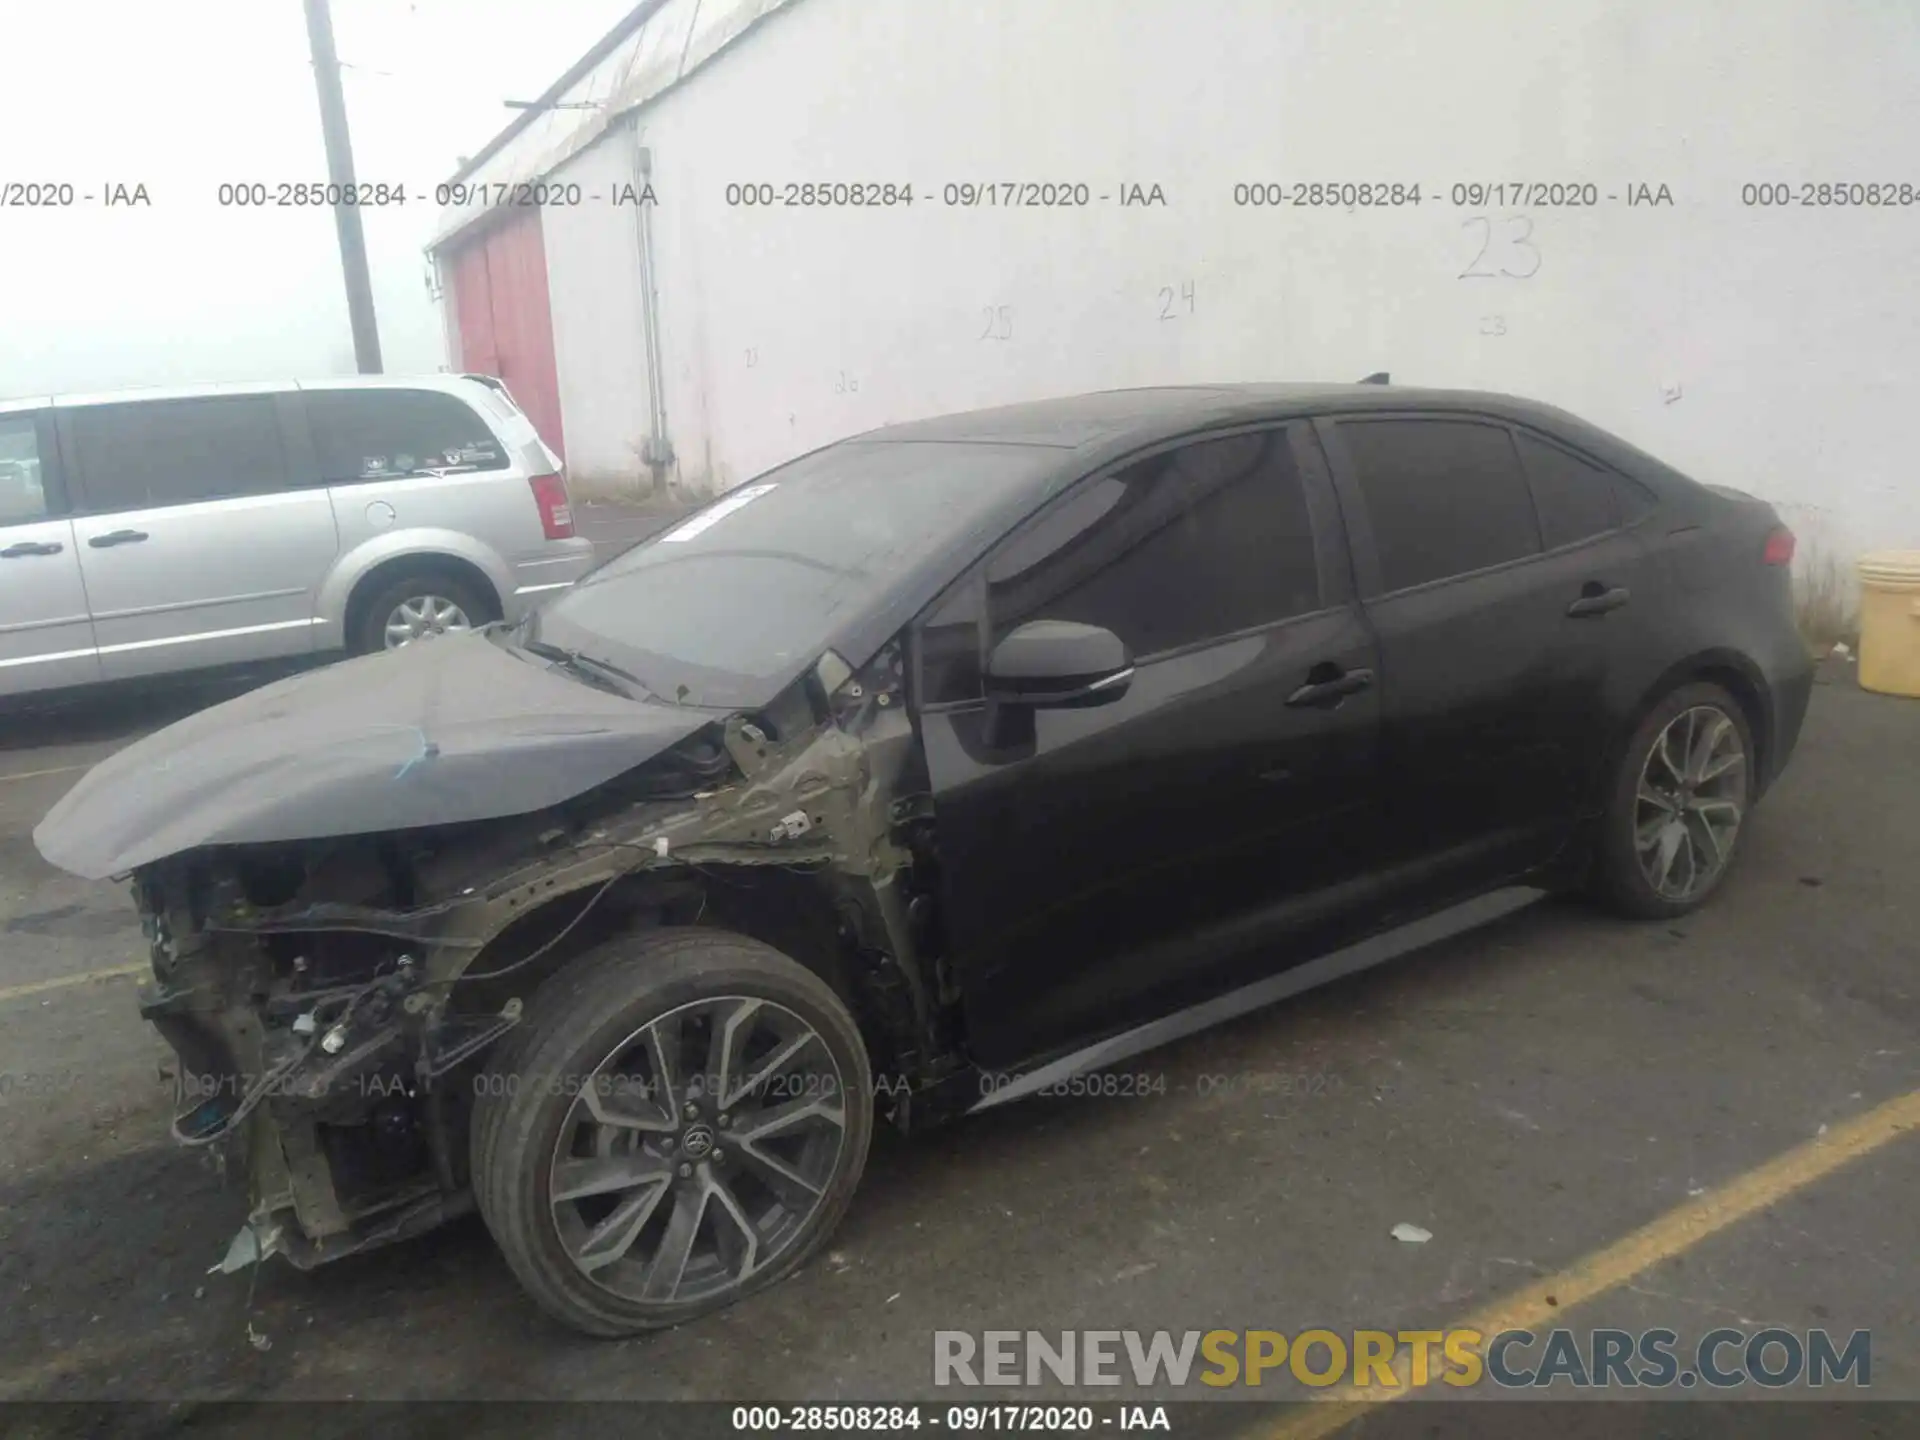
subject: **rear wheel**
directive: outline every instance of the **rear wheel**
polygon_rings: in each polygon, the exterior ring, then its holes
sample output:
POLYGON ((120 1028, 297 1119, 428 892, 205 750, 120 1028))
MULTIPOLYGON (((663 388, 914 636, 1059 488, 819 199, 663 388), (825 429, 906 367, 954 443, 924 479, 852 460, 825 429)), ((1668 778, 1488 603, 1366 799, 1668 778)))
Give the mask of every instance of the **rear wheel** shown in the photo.
POLYGON ((560 1321, 592 1335, 615 1336, 684 1322, 733 1302, 793 1272, 833 1232, 864 1169, 872 1121, 870 1069, 855 1022, 831 988, 793 960, 753 940, 714 930, 684 929, 621 938, 552 977, 481 1081, 472 1130, 474 1189, 482 1214, 513 1271, 535 1301, 560 1321))
POLYGON ((472 630, 498 618, 498 607, 491 596, 469 581, 444 570, 425 568, 401 575, 382 586, 361 611, 350 644, 355 655, 397 648, 436 636, 472 630))
POLYGON ((1724 688, 1705 682, 1685 685, 1670 694, 1643 720, 1626 751, 1602 825, 1597 890, 1617 910, 1638 918, 1669 918, 1695 909, 1722 882, 1738 851, 1754 786, 1754 746, 1742 706, 1724 688))

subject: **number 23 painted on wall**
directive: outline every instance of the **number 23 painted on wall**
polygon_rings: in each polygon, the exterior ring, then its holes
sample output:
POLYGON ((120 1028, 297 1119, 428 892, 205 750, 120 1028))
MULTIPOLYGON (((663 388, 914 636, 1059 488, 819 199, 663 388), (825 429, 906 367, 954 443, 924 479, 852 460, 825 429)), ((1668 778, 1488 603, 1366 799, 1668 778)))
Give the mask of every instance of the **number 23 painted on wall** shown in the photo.
POLYGON ((1543 259, 1533 240, 1533 225, 1530 217, 1523 213, 1503 217, 1498 232, 1492 217, 1474 216, 1463 222, 1462 229, 1472 231, 1477 228, 1477 249, 1471 261, 1457 278, 1531 278, 1540 268, 1543 259))

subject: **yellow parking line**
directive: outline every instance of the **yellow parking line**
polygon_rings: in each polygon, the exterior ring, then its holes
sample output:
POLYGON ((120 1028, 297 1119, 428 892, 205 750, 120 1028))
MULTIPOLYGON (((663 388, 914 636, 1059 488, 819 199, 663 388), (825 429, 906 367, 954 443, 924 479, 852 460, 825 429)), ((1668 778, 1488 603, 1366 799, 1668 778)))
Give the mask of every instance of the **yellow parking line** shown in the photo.
MULTIPOLYGON (((1504 1330, 1549 1328, 1568 1308, 1623 1285, 1657 1265, 1687 1251, 1713 1235, 1909 1133, 1920 1130, 1920 1091, 1891 1099, 1770 1160, 1654 1220, 1554 1276, 1540 1280, 1447 1328, 1475 1330, 1488 1337, 1504 1330)), ((1269 1440, 1316 1440, 1335 1433, 1369 1410, 1416 1393, 1408 1383, 1410 1356, 1393 1365, 1400 1386, 1377 1385, 1331 1393, 1310 1411, 1279 1425, 1252 1432, 1269 1440)))
POLYGON ((15 986, 0 988, 0 1003, 73 986, 147 973, 149 965, 142 962, 43 980, 15 986))
POLYGON ((75 764, 15 773, 0 774, 0 783, 23 780, 86 770, 93 768, 91 764, 75 764))

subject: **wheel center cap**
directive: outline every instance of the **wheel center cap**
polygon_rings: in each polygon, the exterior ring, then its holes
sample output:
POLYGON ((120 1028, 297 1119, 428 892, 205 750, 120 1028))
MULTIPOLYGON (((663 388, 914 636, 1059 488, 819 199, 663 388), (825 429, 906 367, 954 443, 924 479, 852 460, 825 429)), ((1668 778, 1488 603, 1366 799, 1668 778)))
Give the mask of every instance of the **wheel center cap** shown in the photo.
POLYGON ((687 1127, 682 1139, 682 1151, 689 1159, 700 1160, 710 1153, 714 1146, 715 1136, 711 1128, 702 1122, 687 1127))

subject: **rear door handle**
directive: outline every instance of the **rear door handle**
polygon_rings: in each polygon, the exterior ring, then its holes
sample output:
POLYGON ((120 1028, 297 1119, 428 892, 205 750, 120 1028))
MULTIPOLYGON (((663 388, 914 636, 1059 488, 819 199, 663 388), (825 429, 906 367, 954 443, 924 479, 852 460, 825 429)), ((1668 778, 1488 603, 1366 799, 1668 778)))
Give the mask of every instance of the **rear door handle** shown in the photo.
POLYGON ((19 542, 0 551, 0 558, 14 558, 51 555, 61 553, 64 548, 62 544, 55 542, 19 542))
POLYGON ((1626 605, 1631 597, 1629 591, 1623 587, 1604 588, 1597 582, 1589 582, 1582 590, 1581 596, 1568 606, 1566 613, 1571 618, 1581 618, 1603 615, 1626 605))
POLYGON ((1297 708, 1334 708, 1346 698, 1371 686, 1374 676, 1372 669, 1362 668, 1325 674, 1330 667, 1316 666, 1309 673, 1309 680, 1286 698, 1286 705, 1297 708), (1326 678, 1314 679, 1317 674, 1326 678))
POLYGON ((89 538, 88 543, 93 548, 106 548, 123 544, 143 542, 149 538, 148 533, 129 529, 123 529, 95 536, 89 538))

